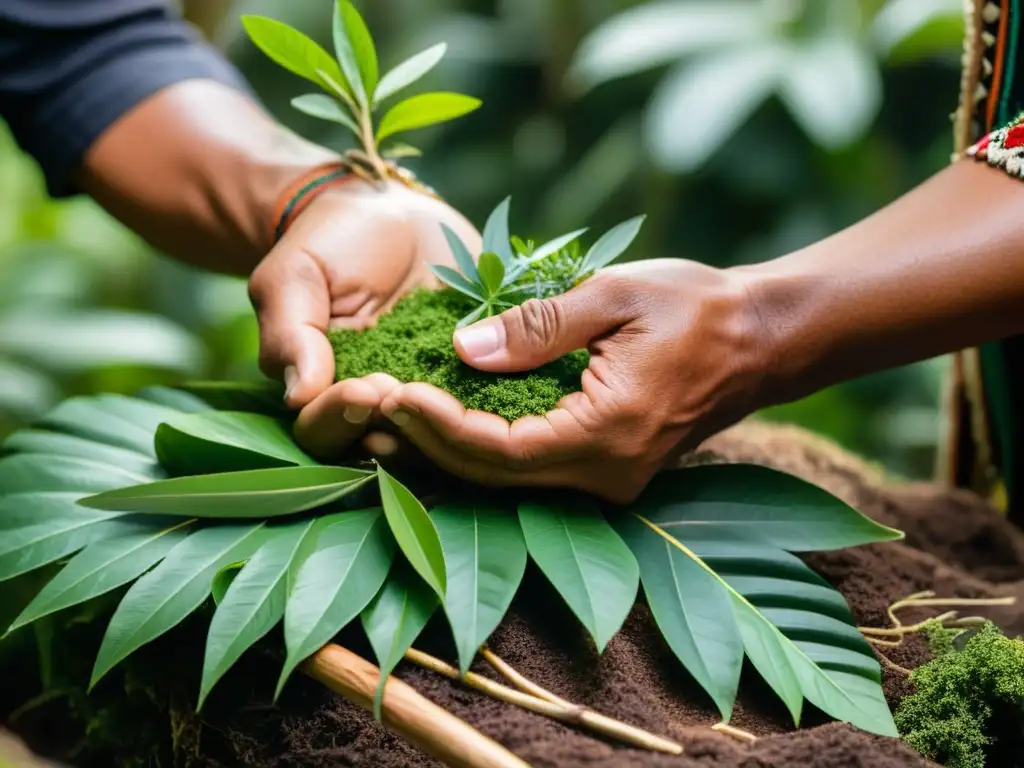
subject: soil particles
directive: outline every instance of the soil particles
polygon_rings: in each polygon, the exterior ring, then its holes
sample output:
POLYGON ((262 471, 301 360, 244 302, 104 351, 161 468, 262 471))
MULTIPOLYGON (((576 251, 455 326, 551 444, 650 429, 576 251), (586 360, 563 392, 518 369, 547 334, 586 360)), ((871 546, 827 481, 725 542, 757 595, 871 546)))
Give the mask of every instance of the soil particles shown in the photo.
MULTIPOLYGON (((666 756, 620 746, 491 699, 424 670, 403 663, 396 675, 538 768, 697 768, 922 768, 933 765, 903 743, 832 722, 806 704, 802 730, 794 730, 779 699, 747 668, 732 724, 759 737, 755 743, 741 743, 710 729, 718 721, 714 706, 682 668, 661 639, 645 606, 640 602, 602 657, 538 573, 529 571, 521 596, 488 645, 530 679, 567 699, 681 742, 686 749, 682 756, 666 756)), ((1019 605, 970 610, 990 618, 1012 636, 1024 631, 1024 535, 974 495, 931 486, 888 483, 878 470, 801 430, 747 422, 712 439, 687 462, 743 461, 761 464, 799 475, 829 490, 877 521, 906 531, 906 540, 806 556, 809 564, 843 592, 861 626, 888 627, 887 606, 913 593, 933 589, 939 596, 975 598, 1018 595, 1019 605)), ((270 701, 277 666, 253 652, 229 675, 199 717, 168 706, 165 687, 175 668, 191 670, 182 681, 195 696, 202 631, 191 648, 184 631, 138 654, 151 673, 150 690, 164 691, 150 700, 160 703, 167 744, 161 745, 158 764, 205 768, 325 768, 329 766, 420 768, 440 765, 381 728, 368 714, 297 674, 276 705, 270 701)), ((13 725, 39 753, 54 754, 53 741, 44 736, 45 704, 13 725)), ((913 637, 900 648, 885 649, 892 662, 912 669, 931 658, 924 639, 913 637)), ((450 660, 453 656, 442 618, 429 626, 415 646, 450 660)), ((884 666, 886 697, 893 708, 912 690, 905 676, 884 666)), ((71 765, 113 766, 115 762, 92 749, 79 750, 71 765)), ((370 653, 357 633, 338 639, 358 653, 370 653)), ((934 616, 919 609, 900 615, 907 622, 934 616)), ((157 765, 152 755, 141 756, 135 765, 157 765)), ((473 670, 493 677, 479 662, 473 670)))

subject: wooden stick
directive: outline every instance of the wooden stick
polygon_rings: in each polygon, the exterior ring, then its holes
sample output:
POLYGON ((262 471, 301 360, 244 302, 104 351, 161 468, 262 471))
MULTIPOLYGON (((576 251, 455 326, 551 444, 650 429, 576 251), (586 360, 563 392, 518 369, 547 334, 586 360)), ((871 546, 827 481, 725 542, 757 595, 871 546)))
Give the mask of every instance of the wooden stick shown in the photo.
POLYGON ((744 743, 755 743, 758 739, 754 734, 723 722, 717 724, 710 727, 714 730, 744 743))
MULTIPOLYGON (((453 768, 530 768, 528 764, 463 721, 422 696, 407 684, 390 676, 384 690, 382 717, 384 726, 418 748, 453 768)), ((367 660, 336 644, 328 644, 302 665, 303 672, 367 711, 372 711, 374 695, 381 671, 367 660)))
POLYGON ((524 692, 568 709, 575 707, 575 705, 538 685, 527 678, 485 646, 480 649, 481 657, 497 672, 515 687, 524 692))
POLYGON ((676 755, 683 753, 683 747, 677 743, 580 706, 567 702, 560 704, 509 687, 472 672, 462 676, 457 669, 437 658, 418 650, 410 648, 404 656, 407 660, 467 685, 500 700, 568 724, 580 726, 609 737, 650 750, 676 755))

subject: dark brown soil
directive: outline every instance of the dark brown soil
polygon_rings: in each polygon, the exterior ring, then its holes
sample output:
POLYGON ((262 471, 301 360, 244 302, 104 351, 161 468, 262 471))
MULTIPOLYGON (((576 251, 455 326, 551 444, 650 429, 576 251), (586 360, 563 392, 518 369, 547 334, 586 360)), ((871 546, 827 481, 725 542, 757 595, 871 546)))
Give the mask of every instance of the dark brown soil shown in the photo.
MULTIPOLYGON (((746 673, 733 724, 760 737, 754 745, 737 742, 709 729, 717 720, 713 707, 663 644, 643 604, 636 607, 623 629, 600 657, 542 579, 531 572, 525 594, 490 641, 493 649, 520 671, 561 696, 684 743, 686 754, 672 758, 620 747, 490 699, 423 670, 403 664, 397 675, 537 768, 611 768, 620 766, 748 768, 889 768, 932 765, 899 741, 869 735, 807 710, 803 730, 794 731, 776 697, 752 674, 746 673)), ((748 423, 713 438, 692 461, 752 461, 800 475, 832 491, 872 518, 907 531, 906 541, 807 556, 808 562, 843 592, 861 625, 888 626, 887 605, 911 593, 929 589, 947 597, 1024 596, 1024 535, 973 495, 922 485, 888 485, 877 471, 822 441, 796 430, 748 423)), ((180 713, 172 763, 192 768, 320 768, 328 766, 407 768, 439 765, 383 730, 371 716, 305 679, 296 678, 277 707, 267 702, 273 679, 249 658, 231 677, 237 690, 240 678, 252 695, 250 706, 241 708, 216 696, 202 718, 181 729, 180 713)), ((975 611, 993 618, 1009 633, 1024 634, 1024 605, 975 611)), ((929 658, 922 641, 914 639, 887 654, 893 662, 911 669, 929 658)), ((431 626, 416 646, 444 657, 452 657, 443 626, 431 626)), ((902 674, 885 670, 885 690, 891 706, 910 691, 902 674)), ((368 651, 357 636, 342 638, 356 653, 368 651)), ((45 751, 37 736, 32 745, 45 751)))

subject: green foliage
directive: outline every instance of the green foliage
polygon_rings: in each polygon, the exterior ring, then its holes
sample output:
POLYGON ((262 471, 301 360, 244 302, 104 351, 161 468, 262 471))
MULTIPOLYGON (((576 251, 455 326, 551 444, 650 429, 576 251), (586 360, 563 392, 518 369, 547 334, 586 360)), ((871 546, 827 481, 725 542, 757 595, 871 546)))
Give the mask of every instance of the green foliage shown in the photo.
MULTIPOLYGON (((260 16, 243 16, 243 25, 251 40, 271 59, 286 69, 322 87, 329 94, 311 94, 293 98, 292 105, 304 114, 346 126, 357 136, 371 162, 380 163, 379 142, 396 134, 447 122, 475 111, 481 104, 479 99, 453 92, 437 92, 416 95, 395 104, 383 116, 374 131, 374 112, 379 104, 420 79, 440 61, 447 49, 444 44, 435 45, 411 57, 380 78, 376 46, 363 18, 349 0, 335 0, 332 24, 332 34, 336 59, 311 39, 284 23, 260 16)), ((406 156, 407 152, 389 152, 390 157, 406 156)))
MULTIPOLYGON (((366 484, 374 474, 343 467, 297 466, 240 473, 291 478, 278 489, 284 503, 225 507, 219 517, 203 497, 238 493, 238 473, 200 475, 157 482, 203 482, 203 494, 167 495, 163 506, 147 509, 146 484, 99 460, 85 471, 75 471, 80 442, 48 441, 71 456, 15 452, 0 463, 0 490, 16 481, 17 493, 0 493, 0 581, 68 557, 72 558, 12 624, 13 629, 130 584, 113 614, 94 666, 93 682, 141 646, 172 629, 213 596, 215 605, 203 664, 200 703, 239 656, 283 620, 286 655, 277 691, 298 665, 359 616, 384 674, 391 672, 440 604, 451 626, 462 670, 505 615, 532 558, 602 650, 621 625, 642 581, 656 623, 673 650, 729 717, 744 653, 786 703, 797 721, 804 697, 828 713, 880 734, 895 732, 879 686, 880 672, 841 596, 790 552, 848 546, 894 538, 898 533, 872 523, 824 491, 786 475, 750 466, 707 467, 663 473, 632 506, 610 510, 558 492, 494 498, 473 487, 440 485, 429 510, 392 476, 379 470, 377 486, 363 487, 383 505, 347 512, 323 493, 325 473, 346 473, 366 484), (74 503, 79 497, 113 485, 132 513, 100 512, 74 503), (24 462, 34 468, 26 484, 24 462)), ((31 446, 43 435, 73 435, 101 446, 142 451, 141 429, 154 443, 162 424, 188 424, 188 433, 209 441, 202 455, 218 467, 217 452, 259 460, 282 452, 277 431, 238 431, 237 413, 219 414, 191 396, 149 389, 147 399, 81 399, 43 419, 34 441, 10 440, 31 446), (174 402, 194 415, 187 417, 166 404, 174 402)), ((221 387, 217 395, 235 408, 240 401, 221 387)), ((141 480, 158 477, 164 470, 154 465, 141 480)))
POLYGON ((937 657, 956 651, 955 639, 962 634, 965 630, 945 628, 940 621, 932 620, 923 625, 921 631, 928 641, 933 657, 937 657))
POLYGON ((911 679, 916 691, 902 700, 895 715, 895 721, 903 738, 925 756, 952 768, 984 768, 1005 762, 987 760, 991 748, 1003 749, 1007 760, 1019 745, 1021 728, 1024 723, 1024 640, 1006 638, 989 622, 970 638, 961 650, 948 650, 912 672, 911 679), (1000 719, 1005 731, 993 732, 992 724, 1000 719), (999 739, 1007 741, 1000 746, 999 739))
POLYGON ((468 300, 455 290, 433 291, 420 290, 400 301, 391 312, 381 317, 375 327, 363 332, 332 330, 328 332, 336 357, 336 375, 339 380, 367 375, 377 372, 386 372, 404 382, 419 381, 428 382, 451 393, 467 407, 497 414, 510 421, 525 415, 539 415, 551 410, 562 397, 580 389, 580 377, 589 357, 584 350, 528 373, 494 375, 482 372, 465 365, 458 357, 452 344, 452 336, 458 321, 470 307, 468 300))

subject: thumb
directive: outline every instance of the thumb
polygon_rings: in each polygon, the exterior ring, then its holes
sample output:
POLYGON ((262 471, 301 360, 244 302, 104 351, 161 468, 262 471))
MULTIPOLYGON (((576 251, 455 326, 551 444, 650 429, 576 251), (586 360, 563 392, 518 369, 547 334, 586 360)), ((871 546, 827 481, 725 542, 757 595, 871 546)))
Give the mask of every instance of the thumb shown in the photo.
POLYGON ((624 304, 608 294, 606 281, 596 277, 562 295, 547 299, 532 299, 501 314, 481 321, 455 332, 454 345, 459 357, 468 364, 480 370, 495 372, 515 372, 533 370, 578 349, 587 348, 592 341, 608 334, 629 320, 624 304))

